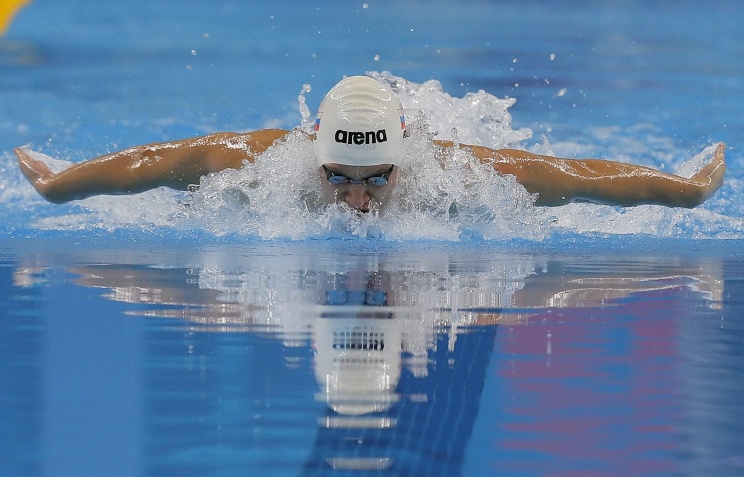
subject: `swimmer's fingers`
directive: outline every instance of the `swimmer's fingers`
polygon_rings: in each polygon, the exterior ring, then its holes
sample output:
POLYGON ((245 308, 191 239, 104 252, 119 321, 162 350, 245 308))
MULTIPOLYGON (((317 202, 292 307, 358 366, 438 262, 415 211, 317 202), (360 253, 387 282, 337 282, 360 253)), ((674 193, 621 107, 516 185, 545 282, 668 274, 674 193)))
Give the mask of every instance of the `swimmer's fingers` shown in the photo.
POLYGON ((715 167, 719 167, 723 165, 725 169, 725 147, 726 149, 725 143, 722 142, 717 144, 712 158, 709 165, 714 165, 715 167))
POLYGON ((702 169, 696 176, 700 175, 704 182, 714 188, 713 190, 718 189, 722 184, 724 175, 726 170, 725 153, 725 143, 719 143, 716 148, 711 162, 702 169))
POLYGON ((714 153, 714 157, 712 162, 722 165, 725 170, 725 143, 722 142, 718 144, 714 153))
POLYGON ((43 195, 45 195, 45 187, 49 179, 54 175, 48 167, 48 166, 41 161, 32 157, 24 148, 15 148, 14 153, 16 154, 19 166, 23 174, 36 189, 43 195))
POLYGON ((726 169, 725 154, 725 143, 719 143, 714 152, 712 160, 707 164, 696 174, 690 180, 698 184, 701 190, 701 203, 715 193, 722 185, 726 169))

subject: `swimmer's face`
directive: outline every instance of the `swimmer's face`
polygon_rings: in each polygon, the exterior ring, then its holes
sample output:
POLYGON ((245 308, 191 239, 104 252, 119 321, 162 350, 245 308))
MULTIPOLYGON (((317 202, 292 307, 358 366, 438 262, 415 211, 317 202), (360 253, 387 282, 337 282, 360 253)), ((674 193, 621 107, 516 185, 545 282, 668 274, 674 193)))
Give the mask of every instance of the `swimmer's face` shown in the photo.
POLYGON ((324 189, 324 194, 329 202, 339 201, 344 202, 353 208, 361 212, 367 212, 372 208, 379 208, 384 205, 386 200, 394 186, 398 168, 390 164, 370 166, 352 166, 328 163, 319 169, 323 179, 324 189), (375 185, 380 182, 379 178, 385 178, 387 182, 383 185, 375 185), (342 182, 337 185, 333 182, 342 182))

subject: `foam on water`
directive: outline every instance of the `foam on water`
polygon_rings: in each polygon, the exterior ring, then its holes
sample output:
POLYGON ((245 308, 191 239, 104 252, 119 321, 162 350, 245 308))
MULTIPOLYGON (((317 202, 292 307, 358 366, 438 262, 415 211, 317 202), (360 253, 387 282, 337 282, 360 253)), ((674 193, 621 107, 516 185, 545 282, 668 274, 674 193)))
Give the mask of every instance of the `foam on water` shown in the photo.
MULTIPOLYGON (((456 143, 486 145, 497 148, 520 147, 533 136, 529 129, 513 129, 509 109, 516 100, 499 98, 482 91, 459 98, 447 94, 435 79, 419 84, 384 72, 370 75, 391 85, 401 97, 408 119, 410 135, 400 164, 401 172, 392 200, 384 209, 360 215, 343 204, 325 204, 308 134, 314 121, 303 96, 311 90, 307 84, 298 98, 302 120, 298 129, 240 170, 228 170, 203 178, 198 189, 188 194, 163 188, 131 196, 99 196, 61 206, 46 204, 24 181, 9 155, 5 156, 2 190, 4 208, 20 203, 33 211, 5 224, 11 229, 82 230, 95 228, 152 230, 163 227, 214 234, 296 239, 335 237, 370 237, 390 240, 421 239, 454 241, 472 237, 494 240, 524 239, 542 240, 556 233, 585 234, 645 234, 665 237, 742 238, 742 220, 717 213, 709 206, 691 210, 649 206, 622 208, 589 204, 573 204, 554 208, 534 207, 534 199, 511 176, 503 177, 462 149, 455 148, 442 155, 431 143, 432 138, 452 140, 456 143)), ((690 160, 679 163, 676 172, 690 177, 712 156, 712 145, 690 160)), ((530 147, 536 152, 555 154, 552 148, 571 149, 572 144, 551 145, 544 139, 530 147)), ((39 155, 55 171, 71 164, 39 155)), ((719 197, 712 205, 727 205, 728 197, 719 197)))
MULTIPOLYGON (((320 236, 384 237, 388 239, 421 239, 456 240, 464 236, 474 235, 488 239, 503 239, 517 237, 540 239, 547 234, 545 214, 534 208, 532 197, 511 177, 502 177, 463 150, 452 150, 443 158, 439 156, 430 139, 437 137, 477 144, 486 143, 502 146, 514 145, 532 134, 529 130, 514 130, 510 128, 511 118, 507 110, 513 101, 500 99, 482 92, 456 99, 443 92, 437 81, 416 84, 388 74, 375 74, 377 78, 391 84, 400 95, 408 115, 415 114, 409 125, 410 136, 399 165, 402 172, 391 203, 383 209, 360 215, 343 204, 324 205, 321 193, 321 184, 312 155, 311 144, 307 134, 297 131, 239 171, 227 171, 204 178, 182 218, 216 234, 237 233, 255 235, 265 238, 288 237, 295 239, 320 236), (455 131, 447 122, 454 117, 466 125, 455 131)), ((312 121, 301 95, 300 105, 303 122, 299 130, 311 131, 312 121)))

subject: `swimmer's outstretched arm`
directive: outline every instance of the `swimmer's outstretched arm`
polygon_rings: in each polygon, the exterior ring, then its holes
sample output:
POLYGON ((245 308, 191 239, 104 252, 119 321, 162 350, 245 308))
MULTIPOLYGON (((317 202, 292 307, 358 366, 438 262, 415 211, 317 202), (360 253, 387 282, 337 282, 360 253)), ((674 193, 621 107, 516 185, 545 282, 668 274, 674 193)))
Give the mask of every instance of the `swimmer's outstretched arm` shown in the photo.
POLYGON ((474 155, 483 161, 492 163, 497 172, 513 175, 529 192, 539 194, 535 205, 555 206, 578 200, 622 206, 633 206, 643 204, 655 204, 673 207, 684 207, 691 208, 701 204, 721 186, 726 168, 724 154, 725 144, 719 143, 715 151, 713 159, 690 179, 637 165, 596 159, 564 159, 547 156, 542 156, 519 150, 495 150, 478 146, 470 146, 474 155))
POLYGON ((32 157, 22 148, 15 149, 19 165, 24 175, 42 196, 51 202, 60 203, 102 194, 127 194, 140 192, 162 186, 184 190, 191 184, 198 184, 201 176, 230 168, 239 169, 245 160, 252 161, 254 157, 267 149, 278 139, 286 135, 288 131, 269 129, 244 134, 230 133, 218 133, 186 140, 138 146, 80 163, 56 174, 52 173, 44 163, 32 157))

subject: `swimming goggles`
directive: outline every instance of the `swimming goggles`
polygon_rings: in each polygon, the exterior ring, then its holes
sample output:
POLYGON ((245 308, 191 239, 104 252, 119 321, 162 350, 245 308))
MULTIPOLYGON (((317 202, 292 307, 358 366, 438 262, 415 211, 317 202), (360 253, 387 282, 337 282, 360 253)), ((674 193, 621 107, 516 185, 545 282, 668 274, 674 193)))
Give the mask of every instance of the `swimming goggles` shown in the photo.
POLYGON ((327 179, 330 184, 336 186, 348 183, 353 184, 362 184, 378 186, 382 186, 388 184, 388 179, 393 170, 396 165, 391 165, 391 167, 381 174, 361 179, 354 179, 332 171, 328 169, 324 164, 323 168, 327 175, 327 179))
POLYGON ((383 306, 387 304, 387 293, 383 290, 328 290, 326 293, 326 305, 356 305, 379 306, 383 306))

